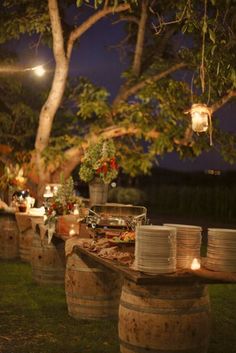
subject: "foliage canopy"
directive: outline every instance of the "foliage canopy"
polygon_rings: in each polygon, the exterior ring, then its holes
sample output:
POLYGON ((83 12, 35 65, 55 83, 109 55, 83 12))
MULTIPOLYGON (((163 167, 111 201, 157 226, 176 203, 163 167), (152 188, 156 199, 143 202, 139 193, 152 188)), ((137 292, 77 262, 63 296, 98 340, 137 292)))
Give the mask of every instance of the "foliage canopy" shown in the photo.
MULTIPOLYGON (((222 1, 207 0, 153 1, 146 0, 138 1, 105 1, 99 0, 73 1, 59 0, 58 4, 60 13, 65 57, 72 37, 79 39, 85 31, 83 26, 91 27, 90 19, 103 11, 105 18, 107 6, 112 8, 117 22, 123 21, 126 37, 116 46, 126 57, 129 68, 122 74, 123 82, 117 95, 112 101, 108 91, 85 78, 81 78, 79 83, 73 87, 73 94, 69 95, 71 103, 66 103, 65 97, 61 105, 64 109, 64 118, 59 118, 60 110, 58 106, 49 144, 45 146, 43 153, 48 163, 61 155, 65 155, 65 151, 77 146, 80 154, 98 134, 105 139, 114 138, 118 155, 124 171, 134 176, 141 171, 148 172, 158 156, 170 151, 177 151, 181 157, 193 157, 210 148, 207 135, 191 133, 190 118, 183 113, 189 109, 192 103, 204 102, 213 108, 213 120, 214 129, 213 136, 214 147, 220 151, 227 162, 234 163, 236 157, 235 136, 220 130, 217 121, 218 109, 236 97, 236 0, 222 1), (114 10, 123 4, 130 5, 130 8, 118 14, 114 10), (67 16, 68 9, 73 12, 73 16, 67 16), (63 126, 63 134, 60 134, 60 126, 63 126)), ((51 33, 50 18, 46 0, 42 1, 23 0, 20 4, 15 0, 5 0, 1 5, 1 19, 0 42, 5 43, 14 38, 20 39, 23 33, 33 34, 44 43, 52 43, 51 34, 55 42, 55 33, 51 33)), ((56 62, 60 59, 53 48, 56 62)), ((48 0, 49 3, 57 0, 48 0)))

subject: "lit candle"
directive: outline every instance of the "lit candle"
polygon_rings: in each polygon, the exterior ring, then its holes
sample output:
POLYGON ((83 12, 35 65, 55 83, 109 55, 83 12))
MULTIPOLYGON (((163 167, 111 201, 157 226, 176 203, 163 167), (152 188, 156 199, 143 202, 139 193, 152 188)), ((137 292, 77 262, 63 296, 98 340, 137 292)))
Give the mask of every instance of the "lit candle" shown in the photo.
POLYGON ((196 258, 194 258, 192 262, 191 267, 192 270, 196 270, 200 269, 201 266, 199 260, 196 258))
POLYGON ((56 187, 55 185, 53 188, 53 194, 56 195, 57 195, 58 189, 57 185, 56 187))
POLYGON ((77 204, 74 204, 73 214, 75 215, 79 215, 79 209, 77 204))
POLYGON ((75 235, 76 233, 73 223, 70 227, 69 233, 69 237, 70 235, 71 237, 75 235))
POLYGON ((43 195, 44 199, 45 198, 53 197, 53 192, 52 194, 50 185, 47 185, 45 188, 45 193, 43 195))

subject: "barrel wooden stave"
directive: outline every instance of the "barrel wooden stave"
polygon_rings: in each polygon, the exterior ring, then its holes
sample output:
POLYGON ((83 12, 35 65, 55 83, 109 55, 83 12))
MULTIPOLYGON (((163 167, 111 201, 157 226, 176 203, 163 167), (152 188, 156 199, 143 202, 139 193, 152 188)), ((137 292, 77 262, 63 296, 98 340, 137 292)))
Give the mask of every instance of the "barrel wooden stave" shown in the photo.
POLYGON ((110 270, 96 264, 89 259, 84 259, 83 255, 78 255, 74 253, 68 256, 67 261, 65 279, 65 283, 66 297, 69 315, 76 319, 88 319, 92 320, 101 319, 116 319, 118 315, 118 310, 122 281, 121 276, 110 270))
POLYGON ((31 250, 34 234, 33 230, 30 228, 25 231, 19 233, 19 251, 21 260, 25 262, 29 262, 30 264, 31 258, 31 250))
POLYGON ((39 284, 53 284, 64 285, 65 266, 64 243, 60 244, 56 246, 52 243, 48 244, 47 238, 41 240, 39 235, 35 234, 32 242, 31 253, 31 257, 32 275, 34 280, 39 284))
POLYGON ((31 220, 29 214, 25 213, 16 212, 15 215, 18 228, 19 232, 19 251, 20 259, 25 262, 30 262, 31 254, 31 249, 34 233, 34 232, 31 225, 31 220))
POLYGON ((5 259, 13 259, 18 258, 19 254, 19 237, 17 225, 14 214, 1 213, 0 216, 0 258, 5 259))
POLYGON ((188 353, 206 353, 208 348, 210 324, 210 316, 209 299, 207 287, 202 285, 197 286, 193 285, 165 286, 156 285, 142 287, 127 281, 123 287, 121 296, 119 312, 119 333, 121 348, 121 353, 188 353))

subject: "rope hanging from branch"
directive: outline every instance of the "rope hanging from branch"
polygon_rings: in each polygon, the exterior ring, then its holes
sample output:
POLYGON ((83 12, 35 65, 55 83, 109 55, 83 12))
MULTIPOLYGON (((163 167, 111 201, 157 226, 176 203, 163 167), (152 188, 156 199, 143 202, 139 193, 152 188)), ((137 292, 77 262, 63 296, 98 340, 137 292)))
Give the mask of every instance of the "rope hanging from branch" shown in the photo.
POLYGON ((202 92, 203 94, 205 91, 205 40, 207 29, 207 0, 205 0, 204 3, 204 15, 203 19, 202 36, 202 49, 201 58, 200 73, 200 77, 202 92))

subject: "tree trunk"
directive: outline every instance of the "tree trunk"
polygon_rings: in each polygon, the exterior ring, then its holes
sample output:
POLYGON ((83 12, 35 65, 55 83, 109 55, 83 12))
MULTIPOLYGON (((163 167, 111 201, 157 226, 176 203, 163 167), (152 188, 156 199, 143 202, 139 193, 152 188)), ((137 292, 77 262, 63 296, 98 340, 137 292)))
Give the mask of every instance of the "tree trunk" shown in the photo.
MULTIPOLYGON (((42 199, 42 194, 44 189, 45 183, 50 182, 52 175, 52 173, 46 170, 42 157, 42 153, 48 145, 51 133, 53 121, 56 113, 60 105, 64 92, 69 68, 69 64, 74 43, 80 37, 91 27, 98 21, 107 15, 122 12, 128 10, 131 6, 128 4, 121 4, 115 7, 113 6, 109 6, 105 3, 104 8, 98 11, 82 23, 79 27, 74 29, 71 33, 68 40, 66 49, 65 51, 63 33, 60 16, 58 5, 58 0, 48 0, 48 6, 51 24, 53 41, 53 52, 56 64, 53 82, 48 98, 42 108, 39 119, 39 124, 37 132, 35 144, 36 156, 35 162, 36 166, 36 170, 38 177, 38 191, 37 195, 39 199, 42 199)), ((67 173, 75 168, 75 162, 72 162, 68 167, 62 167, 67 169, 67 173)), ((58 179, 58 176, 53 175, 58 179)))

